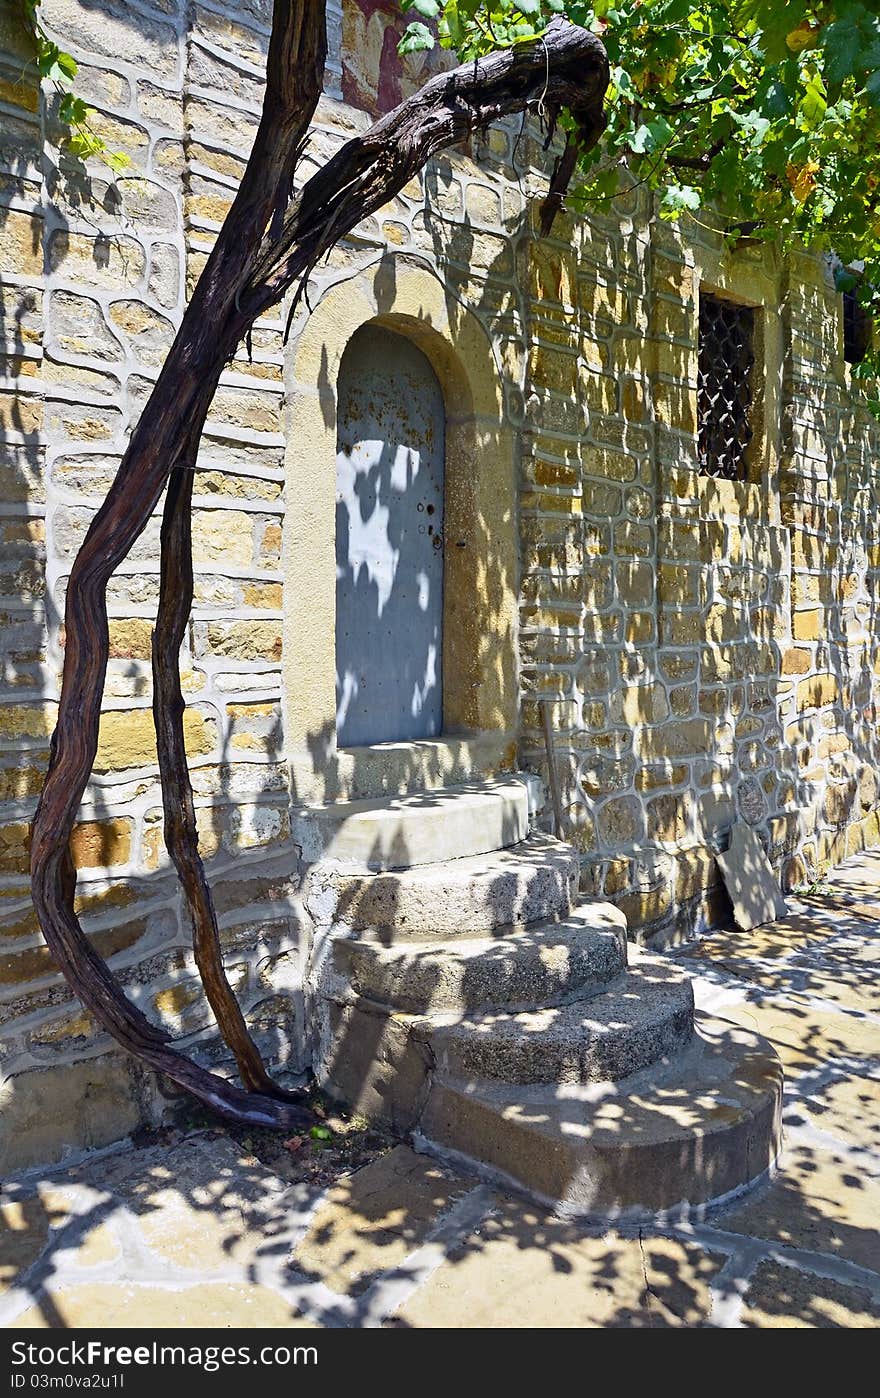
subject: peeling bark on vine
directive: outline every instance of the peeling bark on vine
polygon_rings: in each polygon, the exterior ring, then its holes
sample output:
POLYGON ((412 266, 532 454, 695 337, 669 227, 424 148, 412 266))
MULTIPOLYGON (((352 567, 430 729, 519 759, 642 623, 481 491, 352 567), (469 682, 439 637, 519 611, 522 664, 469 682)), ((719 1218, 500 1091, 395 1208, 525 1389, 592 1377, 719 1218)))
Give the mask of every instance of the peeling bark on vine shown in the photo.
POLYGON ((224 973, 214 910, 198 847, 184 743, 179 651, 192 601, 190 510, 193 468, 203 424, 223 369, 258 316, 280 301, 349 230, 399 192, 433 155, 512 113, 539 107, 552 117, 565 106, 575 117, 582 149, 597 141, 603 128, 602 101, 609 75, 603 47, 593 35, 563 20, 554 20, 542 37, 437 76, 364 134, 347 142, 289 203, 292 181, 321 89, 325 56, 324 0, 276 0, 262 118, 241 185, 111 487, 75 560, 67 589, 65 656, 57 727, 53 736, 49 769, 32 828, 31 866, 34 903, 46 941, 72 988, 98 1021, 125 1049, 220 1113, 243 1123, 289 1128, 303 1123, 305 1107, 281 1095, 266 1072, 224 973), (107 583, 149 521, 170 478, 162 535, 162 596, 154 644, 154 708, 167 837, 193 922, 197 964, 221 1031, 234 1053, 245 1090, 189 1060, 129 1000, 80 927, 74 907, 76 877, 68 843, 95 757, 108 653, 107 583))

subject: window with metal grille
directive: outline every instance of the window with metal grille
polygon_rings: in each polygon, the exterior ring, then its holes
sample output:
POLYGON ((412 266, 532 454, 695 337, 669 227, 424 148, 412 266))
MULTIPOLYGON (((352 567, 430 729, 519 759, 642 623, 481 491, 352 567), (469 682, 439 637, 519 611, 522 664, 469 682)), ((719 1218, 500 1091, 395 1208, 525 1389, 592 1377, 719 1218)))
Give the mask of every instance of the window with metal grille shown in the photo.
POLYGON ((871 338, 871 320, 866 310, 859 302, 854 290, 843 292, 844 359, 847 363, 854 364, 860 362, 865 356, 869 347, 871 338))
POLYGON ((703 474, 734 480, 745 480, 747 475, 746 452, 753 435, 751 423, 754 324, 755 318, 753 308, 700 293, 698 383, 697 389, 699 470, 703 474))

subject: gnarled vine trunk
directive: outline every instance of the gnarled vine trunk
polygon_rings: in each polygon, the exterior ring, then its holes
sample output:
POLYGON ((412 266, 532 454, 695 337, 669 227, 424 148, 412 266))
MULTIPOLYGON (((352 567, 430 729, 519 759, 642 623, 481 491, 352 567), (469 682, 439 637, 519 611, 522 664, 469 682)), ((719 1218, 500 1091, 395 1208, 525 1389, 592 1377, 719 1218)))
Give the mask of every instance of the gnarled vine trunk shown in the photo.
POLYGON ((306 279, 319 258, 362 220, 397 194, 434 154, 511 113, 540 107, 553 119, 564 106, 575 115, 582 147, 594 144, 603 128, 602 102, 609 75, 604 48, 592 34, 563 20, 554 20, 542 37, 437 76, 364 134, 349 141, 291 198, 294 173, 322 87, 325 56, 324 0, 276 0, 261 121, 240 188, 113 482, 75 560, 67 589, 65 657, 57 727, 52 738, 50 764, 32 828, 31 868, 34 903, 47 944, 72 988, 100 1025, 131 1053, 215 1110, 243 1123, 289 1128, 303 1121, 306 1107, 272 1083, 225 976, 213 903, 199 852, 184 740, 179 654, 192 603, 191 504, 193 472, 204 421, 224 367, 257 318, 306 279), (108 651, 107 584, 150 519, 167 485, 162 535, 161 594, 153 645, 154 713, 168 848, 178 873, 191 917, 196 963, 220 1031, 235 1056, 242 1087, 192 1062, 133 1005, 83 932, 74 909, 76 877, 68 843, 95 758, 108 651))

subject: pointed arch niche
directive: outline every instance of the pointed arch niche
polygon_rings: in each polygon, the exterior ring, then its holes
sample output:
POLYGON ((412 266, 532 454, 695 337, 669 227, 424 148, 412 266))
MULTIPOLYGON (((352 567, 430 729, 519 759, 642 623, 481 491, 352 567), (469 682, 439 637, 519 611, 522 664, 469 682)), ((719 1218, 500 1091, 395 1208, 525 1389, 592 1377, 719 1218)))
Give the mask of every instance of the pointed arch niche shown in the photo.
POLYGON ((284 544, 284 726, 294 805, 307 805, 443 787, 513 767, 516 759, 517 691, 516 648, 518 557, 514 437, 504 418, 501 379, 487 335, 477 318, 451 298, 434 272, 406 258, 389 256, 373 267, 327 289, 289 349, 286 375, 288 391, 284 544), (337 605, 337 411, 340 365, 354 333, 371 324, 406 338, 427 359, 440 386, 445 410, 445 481, 443 493, 442 729, 438 736, 347 747, 337 741, 336 609, 337 605))

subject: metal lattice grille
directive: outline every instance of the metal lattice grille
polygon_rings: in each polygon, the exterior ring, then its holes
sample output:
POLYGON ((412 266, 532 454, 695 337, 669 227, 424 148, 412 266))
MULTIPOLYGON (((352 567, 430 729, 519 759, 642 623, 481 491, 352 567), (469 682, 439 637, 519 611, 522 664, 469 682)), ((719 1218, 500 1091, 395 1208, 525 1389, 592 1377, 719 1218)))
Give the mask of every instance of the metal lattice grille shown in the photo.
POLYGON ((753 434, 751 424, 754 317, 754 309, 703 294, 700 298, 698 384, 699 461, 701 473, 733 480, 746 479, 746 451, 753 434))

